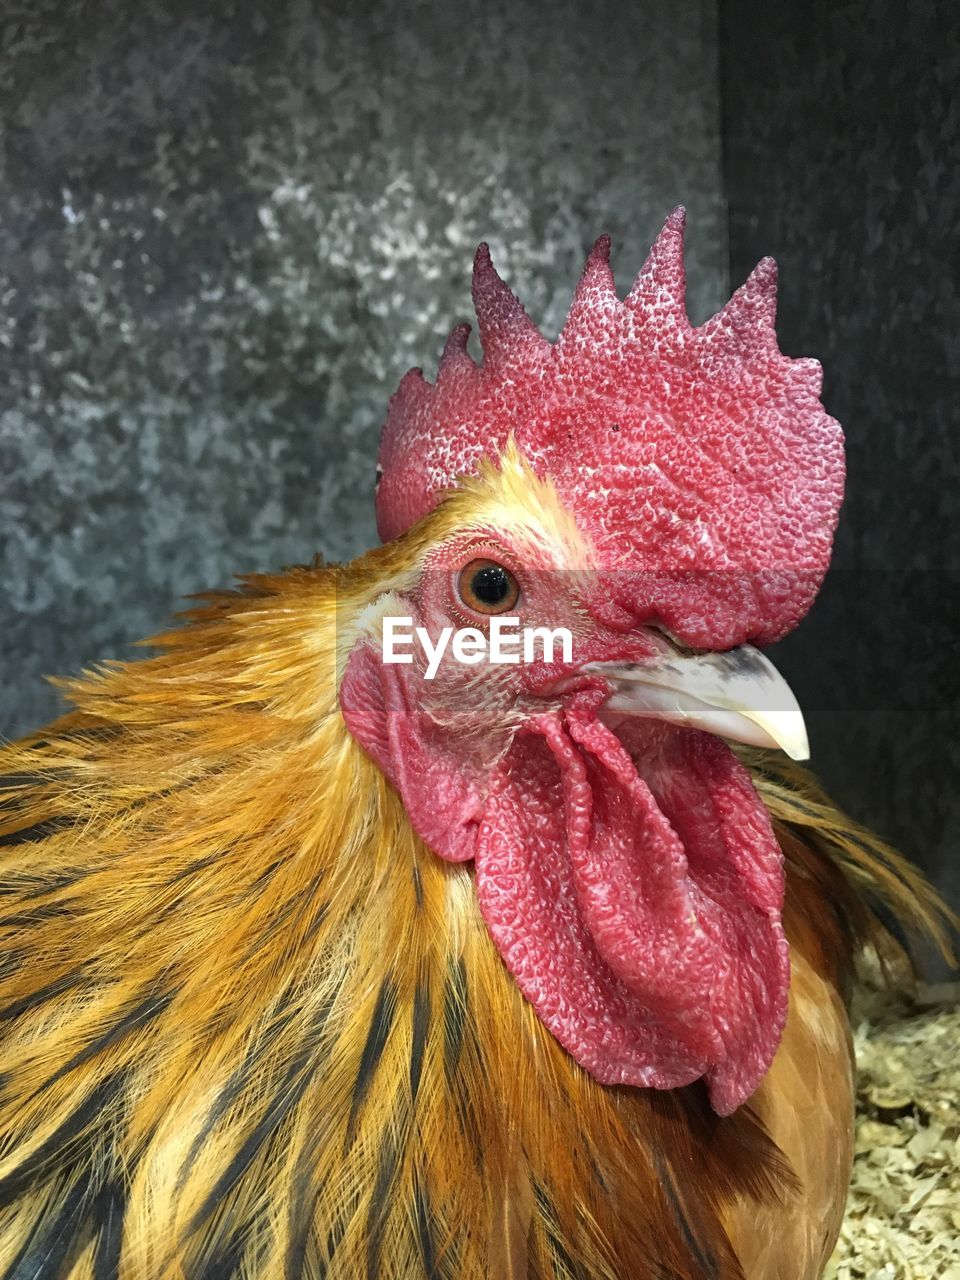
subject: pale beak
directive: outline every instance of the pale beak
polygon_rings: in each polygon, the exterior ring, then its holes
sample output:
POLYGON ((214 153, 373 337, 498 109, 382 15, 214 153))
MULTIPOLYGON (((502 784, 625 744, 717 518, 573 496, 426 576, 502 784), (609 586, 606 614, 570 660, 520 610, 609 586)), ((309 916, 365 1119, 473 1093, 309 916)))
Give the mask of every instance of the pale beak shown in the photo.
POLYGON ((781 749, 796 761, 809 759, 809 744, 802 713, 790 688, 771 662, 758 650, 747 644, 726 652, 689 653, 678 648, 665 638, 666 650, 647 662, 628 663, 602 662, 585 665, 583 671, 602 675, 615 688, 604 709, 629 715, 663 720, 681 726, 696 728, 748 745, 781 749))

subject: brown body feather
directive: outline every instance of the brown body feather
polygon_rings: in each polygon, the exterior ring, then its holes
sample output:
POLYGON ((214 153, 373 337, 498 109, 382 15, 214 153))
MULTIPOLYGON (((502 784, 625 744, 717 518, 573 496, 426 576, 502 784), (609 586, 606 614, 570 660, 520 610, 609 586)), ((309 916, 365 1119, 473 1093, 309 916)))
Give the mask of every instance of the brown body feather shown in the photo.
POLYGON ((844 1004, 855 949, 873 927, 860 892, 875 891, 911 924, 935 926, 936 906, 915 873, 819 798, 801 772, 777 779, 761 761, 757 784, 779 824, 790 872, 786 921, 795 959, 791 1011, 781 1051, 756 1097, 727 1120, 713 1115, 699 1085, 669 1093, 599 1086, 567 1056, 517 992, 478 915, 469 866, 441 862, 414 836, 399 800, 344 728, 335 697, 335 665, 350 637, 345 623, 408 566, 390 546, 344 569, 298 568, 210 599, 145 662, 112 665, 66 686, 77 709, 41 733, 0 750, 2 867, 0 1006, 0 1277, 19 1280, 221 1280, 613 1278, 816 1277, 838 1228, 850 1162, 852 1074, 844 1004))

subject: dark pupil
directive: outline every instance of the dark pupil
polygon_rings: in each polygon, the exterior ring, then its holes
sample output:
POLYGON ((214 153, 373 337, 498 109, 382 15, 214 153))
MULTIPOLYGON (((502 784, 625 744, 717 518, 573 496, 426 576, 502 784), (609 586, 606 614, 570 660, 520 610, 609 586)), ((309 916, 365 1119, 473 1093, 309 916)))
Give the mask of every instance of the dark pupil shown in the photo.
POLYGON ((507 573, 503 568, 496 566, 487 566, 477 571, 472 579, 471 588, 476 598, 486 605, 491 606, 497 605, 506 599, 510 592, 510 580, 507 573))

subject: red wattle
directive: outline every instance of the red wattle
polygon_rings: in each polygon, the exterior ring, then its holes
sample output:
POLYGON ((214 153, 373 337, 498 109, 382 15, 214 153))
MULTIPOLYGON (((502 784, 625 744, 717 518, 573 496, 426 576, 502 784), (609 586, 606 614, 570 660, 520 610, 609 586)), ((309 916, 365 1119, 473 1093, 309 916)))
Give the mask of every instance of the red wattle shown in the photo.
POLYGON ((593 704, 573 701, 563 713, 542 718, 517 739, 494 780, 478 836, 475 877, 481 910, 503 960, 545 1024, 579 1063, 601 1082, 672 1088, 705 1076, 714 1109, 726 1115, 752 1094, 775 1054, 786 1016, 789 963, 780 917, 783 891, 782 859, 764 807, 730 748, 708 735, 648 721, 628 722, 615 734, 596 718, 593 704))

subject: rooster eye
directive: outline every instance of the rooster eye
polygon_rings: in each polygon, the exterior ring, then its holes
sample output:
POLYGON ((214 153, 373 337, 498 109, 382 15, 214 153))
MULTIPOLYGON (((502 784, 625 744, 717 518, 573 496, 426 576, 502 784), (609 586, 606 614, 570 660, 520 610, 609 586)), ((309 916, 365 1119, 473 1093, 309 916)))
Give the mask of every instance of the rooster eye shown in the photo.
POLYGON ((458 592, 463 603, 474 611, 487 614, 501 614, 513 609, 519 599, 519 587, 513 574, 496 562, 484 559, 472 560, 461 572, 458 581, 458 592))

